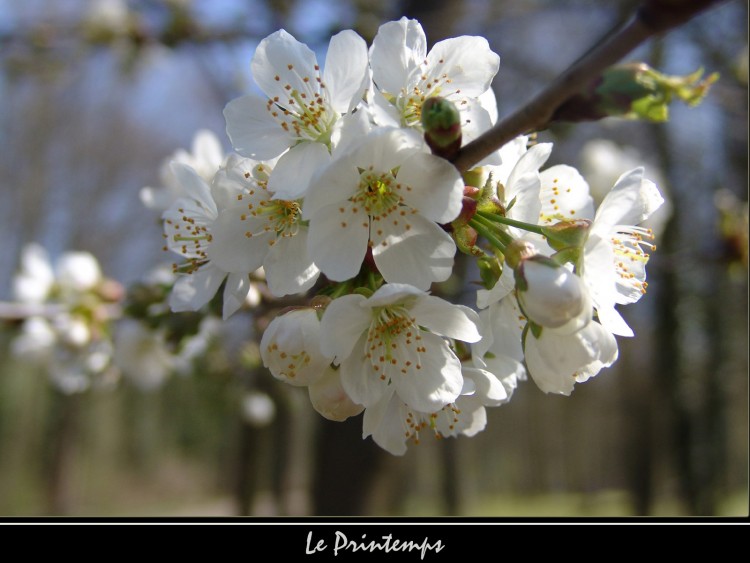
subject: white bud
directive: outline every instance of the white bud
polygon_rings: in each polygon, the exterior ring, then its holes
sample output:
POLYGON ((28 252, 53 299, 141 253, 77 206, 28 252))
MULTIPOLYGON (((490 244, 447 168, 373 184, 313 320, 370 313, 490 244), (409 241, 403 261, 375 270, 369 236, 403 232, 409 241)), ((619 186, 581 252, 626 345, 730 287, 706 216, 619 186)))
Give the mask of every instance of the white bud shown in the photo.
POLYGON ((536 324, 547 328, 576 330, 586 325, 591 319, 592 304, 588 293, 581 279, 565 267, 556 265, 547 259, 539 260, 534 258, 521 261, 516 274, 524 280, 517 293, 519 303, 526 317, 536 324))
POLYGON ((343 421, 362 412, 364 407, 353 402, 346 393, 341 383, 341 378, 338 370, 328 367, 318 379, 309 385, 308 389, 311 402, 316 411, 324 417, 333 421, 343 421))

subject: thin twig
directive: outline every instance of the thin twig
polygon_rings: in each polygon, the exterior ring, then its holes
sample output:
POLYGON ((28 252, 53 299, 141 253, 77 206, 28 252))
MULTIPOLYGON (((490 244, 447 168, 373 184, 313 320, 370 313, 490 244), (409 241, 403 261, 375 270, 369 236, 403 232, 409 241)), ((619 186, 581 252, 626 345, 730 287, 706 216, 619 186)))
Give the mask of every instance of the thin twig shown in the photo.
POLYGON ((615 63, 650 37, 669 30, 685 22, 702 11, 724 0, 646 0, 629 22, 615 29, 598 44, 571 66, 527 104, 499 122, 491 129, 462 148, 452 161, 460 172, 465 172, 518 135, 544 129, 557 108, 597 77, 609 66, 615 63))

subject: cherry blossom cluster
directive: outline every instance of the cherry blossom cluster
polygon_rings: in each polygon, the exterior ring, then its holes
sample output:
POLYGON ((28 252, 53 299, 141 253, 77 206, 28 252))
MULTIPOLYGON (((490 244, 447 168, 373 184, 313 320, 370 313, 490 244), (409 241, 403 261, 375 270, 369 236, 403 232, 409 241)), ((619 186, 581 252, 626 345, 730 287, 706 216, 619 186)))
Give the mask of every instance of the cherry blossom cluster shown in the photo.
POLYGON ((92 386, 106 385, 116 380, 116 371, 113 366, 112 359, 114 349, 109 328, 114 308, 124 292, 118 283, 103 276, 98 261, 91 253, 78 251, 65 252, 53 263, 44 247, 36 243, 30 243, 23 248, 19 270, 13 281, 14 304, 23 309, 21 331, 12 342, 11 351, 15 356, 47 368, 51 382, 56 389, 67 394, 82 392, 92 386))
POLYGON ((596 211, 586 182, 576 170, 563 164, 542 170, 553 147, 518 137, 463 175, 440 153, 441 134, 459 131, 458 143, 470 141, 489 129, 497 118, 491 85, 501 62, 483 37, 459 37, 441 41, 428 51, 423 30, 417 21, 404 18, 381 26, 370 48, 354 31, 344 31, 331 38, 324 66, 309 48, 281 29, 260 42, 251 62, 252 73, 260 92, 232 100, 223 112, 234 152, 226 157, 204 136, 195 142, 194 155, 181 154, 163 174, 166 190, 142 191, 144 202, 163 211, 165 248, 181 256, 169 302, 173 311, 198 311, 222 289, 223 317, 228 318, 246 304, 261 278, 271 298, 306 294, 310 304, 285 310, 268 323, 259 345, 263 362, 277 379, 308 389, 313 407, 328 419, 340 421, 363 412, 363 435, 397 456, 426 433, 441 437, 476 434, 486 425, 486 408, 506 403, 527 372, 543 392, 564 394, 617 360, 616 336, 634 335, 615 307, 637 301, 646 290, 645 271, 654 235, 641 225, 662 203, 662 196, 640 167, 623 174, 596 211), (452 277, 457 250, 475 258, 480 282, 475 310, 439 297, 436 284, 452 277), (436 101, 450 108, 447 127, 438 108, 438 130, 430 130, 436 101))

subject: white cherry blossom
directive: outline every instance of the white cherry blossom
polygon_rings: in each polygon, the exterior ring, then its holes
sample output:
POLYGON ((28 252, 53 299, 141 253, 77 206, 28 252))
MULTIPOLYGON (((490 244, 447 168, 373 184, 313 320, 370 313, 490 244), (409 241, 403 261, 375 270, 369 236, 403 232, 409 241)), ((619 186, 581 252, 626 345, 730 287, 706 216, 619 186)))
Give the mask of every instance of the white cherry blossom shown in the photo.
POLYGON ((175 175, 171 167, 171 162, 176 161, 189 166, 206 182, 210 182, 214 175, 223 163, 225 156, 221 143, 214 133, 208 130, 202 129, 195 133, 192 143, 191 152, 180 148, 162 162, 159 172, 161 187, 143 187, 139 193, 141 201, 147 208, 164 211, 176 200, 187 195, 181 183, 175 175))
POLYGON ((303 212, 310 221, 309 250, 315 264, 332 280, 343 281, 354 277, 359 271, 368 249, 371 248, 375 264, 386 281, 410 284, 426 290, 432 282, 445 280, 450 276, 456 249, 454 241, 438 224, 453 221, 460 213, 463 188, 461 177, 450 163, 425 151, 424 143, 416 136, 402 130, 385 128, 371 133, 357 148, 334 161, 312 186, 305 200, 303 212))
POLYGON ((583 382, 598 374, 602 368, 611 366, 616 360, 618 356, 617 342, 612 334, 598 322, 592 321, 580 330, 572 333, 561 333, 553 329, 544 328, 539 338, 535 337, 530 330, 527 334, 524 345, 526 363, 531 377, 540 389, 546 393, 570 395, 576 382, 583 382))
POLYGON ((312 286, 319 272, 307 255, 306 227, 302 226, 299 202, 273 199, 266 186, 272 165, 232 156, 215 176, 210 187, 190 168, 179 163, 173 165, 176 174, 191 197, 177 200, 164 215, 168 248, 187 258, 187 264, 176 269, 187 274, 176 280, 170 300, 173 311, 196 310, 209 302, 225 278, 223 317, 227 318, 241 307, 251 290, 250 273, 263 266, 270 290, 277 295, 301 292, 312 286))
POLYGON ((419 412, 402 401, 395 392, 390 391, 379 402, 365 410, 363 421, 363 438, 371 435, 377 444, 394 455, 403 455, 407 450, 408 442, 419 444, 422 436, 432 434, 438 439, 463 435, 471 437, 484 429, 487 421, 485 406, 497 406, 509 400, 509 394, 503 384, 491 373, 483 369, 463 366, 464 386, 461 393, 455 401, 433 412, 419 412))
POLYGON ((452 304, 411 286, 403 284, 385 284, 369 298, 356 294, 347 295, 336 299, 328 305, 321 321, 322 334, 321 343, 323 354, 339 365, 343 387, 353 401, 366 407, 372 406, 393 390, 411 408, 421 412, 434 412, 456 400, 463 386, 460 362, 444 337, 473 342, 480 340, 478 316, 468 308, 452 304))
POLYGON ((322 72, 314 52, 284 30, 279 30, 262 40, 256 50, 251 65, 254 79, 265 96, 246 95, 230 102, 224 110, 228 134, 234 147, 240 154, 259 160, 267 160, 282 155, 276 167, 276 174, 269 182, 269 189, 282 199, 293 200, 303 196, 309 182, 318 170, 328 163, 337 132, 342 124, 341 116, 352 112, 362 100, 369 78, 366 43, 354 31, 345 30, 331 38, 325 68, 322 72))
POLYGON ((468 36, 446 39, 435 44, 428 54, 426 36, 418 21, 405 18, 381 25, 370 49, 370 61, 374 81, 373 107, 377 121, 381 124, 415 128, 421 131, 421 106, 428 97, 441 96, 453 102, 461 113, 463 139, 469 142, 492 125, 497 110, 488 111, 485 106, 494 106, 495 102, 490 85, 499 68, 500 58, 496 53, 492 52, 486 39, 476 36, 468 36))
POLYGON ((294 309, 274 318, 264 332, 260 345, 260 353, 264 364, 276 378, 296 386, 306 386, 315 381, 331 363, 331 357, 321 353, 321 328, 316 309, 311 308, 294 309))

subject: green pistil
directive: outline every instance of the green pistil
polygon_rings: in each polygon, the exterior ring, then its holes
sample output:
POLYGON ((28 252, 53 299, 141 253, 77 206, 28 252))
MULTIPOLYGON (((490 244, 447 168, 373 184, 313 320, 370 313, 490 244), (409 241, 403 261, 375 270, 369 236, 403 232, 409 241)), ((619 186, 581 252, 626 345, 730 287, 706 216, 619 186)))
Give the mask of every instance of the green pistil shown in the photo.
POLYGON ((332 126, 335 122, 338 116, 327 108, 322 104, 318 104, 315 99, 311 100, 302 97, 301 93, 295 89, 290 92, 291 98, 297 102, 296 109, 297 118, 299 122, 298 126, 308 134, 312 141, 323 143, 330 149, 331 133, 332 126))
POLYGON ((210 241, 212 237, 208 234, 192 236, 181 235, 176 233, 173 237, 174 242, 185 242, 204 241, 202 240, 210 241))

